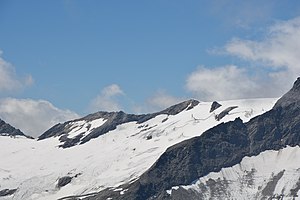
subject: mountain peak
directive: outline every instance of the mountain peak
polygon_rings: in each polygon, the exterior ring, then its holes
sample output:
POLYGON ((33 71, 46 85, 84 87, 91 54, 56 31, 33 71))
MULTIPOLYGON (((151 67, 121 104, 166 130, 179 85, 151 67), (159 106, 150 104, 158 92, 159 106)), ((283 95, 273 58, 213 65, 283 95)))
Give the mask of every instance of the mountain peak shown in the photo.
POLYGON ((299 91, 300 89, 300 77, 298 77, 296 81, 295 81, 293 86, 292 89, 292 90, 296 90, 299 91))
POLYGON ((199 101, 194 99, 190 99, 174 105, 158 113, 160 114, 175 115, 181 112, 186 109, 189 110, 193 108, 199 104, 200 103, 199 101))
POLYGON ((280 98, 274 106, 274 109, 281 108, 279 107, 283 108, 287 107, 293 104, 297 105, 298 107, 300 104, 300 77, 298 77, 296 81, 294 83, 293 87, 284 95, 280 98))
POLYGON ((26 135, 18 129, 15 128, 9 124, 4 121, 0 119, 0 136, 11 136, 13 137, 18 136, 22 136, 32 139, 32 137, 26 135))
POLYGON ((214 111, 218 108, 222 106, 221 104, 216 101, 213 101, 213 102, 210 109, 210 113, 214 111))

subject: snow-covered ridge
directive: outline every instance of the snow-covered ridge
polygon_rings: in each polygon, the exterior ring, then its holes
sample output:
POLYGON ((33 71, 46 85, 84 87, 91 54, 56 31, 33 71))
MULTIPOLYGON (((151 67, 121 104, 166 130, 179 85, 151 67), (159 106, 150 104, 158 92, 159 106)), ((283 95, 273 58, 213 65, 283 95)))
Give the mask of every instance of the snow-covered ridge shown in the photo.
POLYGON ((174 197, 179 192, 186 195, 186 197, 192 199, 196 196, 201 199, 268 199, 272 198, 277 199, 294 199, 300 195, 300 147, 298 146, 292 147, 288 146, 278 151, 268 150, 263 152, 256 156, 248 157, 244 157, 241 163, 228 168, 224 168, 219 172, 213 172, 195 181, 193 184, 184 186, 175 186, 166 192, 174 197))
POLYGON ((136 114, 127 114, 121 111, 117 112, 103 112, 101 111, 76 120, 70 121, 63 124, 58 124, 54 126, 41 135, 38 139, 40 140, 52 137, 59 137, 59 140, 63 143, 59 146, 65 148, 74 146, 78 144, 83 144, 108 132, 116 129, 118 125, 124 124, 130 122, 135 122, 140 124, 158 116, 163 114, 170 115, 175 115, 185 110, 188 110, 193 108, 200 103, 199 101, 191 99, 172 106, 162 111, 150 114, 134 115, 136 114), (105 122, 97 125, 92 128, 90 127, 94 120, 101 120, 105 122), (79 128, 74 131, 73 129, 79 126, 79 128), (71 131, 72 132, 71 137, 70 136, 71 131))
MULTIPOLYGON (((109 187, 116 187, 121 184, 135 180, 151 166, 167 148, 175 144, 192 137, 201 135, 204 131, 220 123, 233 120, 239 116, 244 122, 272 108, 277 99, 254 99, 250 100, 241 100, 225 101, 219 102, 222 106, 209 113, 212 102, 201 102, 192 108, 188 107, 173 115, 161 113, 139 122, 133 121, 117 125, 115 129, 108 131, 108 132, 81 145, 77 145, 70 148, 58 148, 62 143, 60 137, 54 136, 42 140, 14 139, 6 137, 0 137, 0 146, 4 148, 0 152, 0 181, 1 179, 0 191, 4 189, 18 189, 9 199, 55 199, 72 195, 80 195, 99 191, 109 187), (218 121, 214 117, 232 106, 238 106, 218 121), (63 177, 70 177, 70 182, 62 187, 58 187, 59 179, 63 177)), ((87 120, 79 120, 68 123, 68 138, 74 138, 78 135, 85 135, 95 129, 104 125, 109 120, 101 117, 87 120)))

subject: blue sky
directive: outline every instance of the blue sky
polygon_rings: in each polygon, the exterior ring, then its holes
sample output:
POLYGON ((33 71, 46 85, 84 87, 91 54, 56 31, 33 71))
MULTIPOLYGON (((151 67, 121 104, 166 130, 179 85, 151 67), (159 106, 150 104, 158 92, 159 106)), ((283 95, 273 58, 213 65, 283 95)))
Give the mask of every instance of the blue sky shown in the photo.
MULTIPOLYGON (((273 49, 266 49, 267 54, 263 57, 253 53, 258 51, 255 47, 267 48, 268 44, 278 43, 285 36, 284 25, 294 27, 294 35, 299 25, 297 20, 293 23, 300 13, 300 2, 296 0, 281 1, 277 0, 232 1, 218 0, 207 1, 151 0, 106 1, 60 0, 50 1, 30 0, 26 1, 8 0, 0 0, 0 45, 2 64, 6 69, 7 76, 12 82, 9 87, 0 90, 0 98, 5 99, 36 101, 47 101, 55 108, 76 113, 82 115, 99 110, 124 110, 128 112, 150 112, 187 98, 197 98, 201 100, 214 100, 238 98, 249 98, 265 96, 278 96, 287 88, 296 74, 298 67, 285 60, 276 61, 273 49), (270 84, 281 72, 279 79, 285 76, 286 87, 264 92, 256 84, 270 84), (222 91, 219 95, 210 93, 211 90, 222 91), (252 54, 245 54, 244 49, 253 51, 252 54), (276 26, 280 26, 281 30, 272 32, 276 26), (230 79, 240 81, 227 84, 230 79), (235 90, 231 89, 237 85, 243 85, 235 90), (219 86, 209 83, 219 82, 219 86), (14 83, 19 87, 11 87, 14 83), (269 74, 276 71, 278 74, 269 74), (289 75, 281 75, 285 72, 289 75)), ((6 115, 0 113, 0 117, 5 118, 6 115)), ((286 45, 287 55, 290 46, 286 45)))

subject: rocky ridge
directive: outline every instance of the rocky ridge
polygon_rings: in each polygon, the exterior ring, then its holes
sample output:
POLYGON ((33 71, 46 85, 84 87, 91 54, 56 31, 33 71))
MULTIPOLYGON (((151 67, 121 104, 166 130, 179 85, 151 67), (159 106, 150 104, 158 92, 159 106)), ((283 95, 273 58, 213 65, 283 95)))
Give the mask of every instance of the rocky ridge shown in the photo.
POLYGON ((8 136, 12 137, 21 136, 28 138, 31 138, 32 140, 32 137, 26 135, 21 131, 20 130, 15 128, 9 124, 4 121, 0 119, 0 136, 8 136))
POLYGON ((122 111, 116 112, 99 112, 92 114, 86 116, 80 119, 69 121, 62 124, 58 124, 54 126, 41 135, 37 140, 41 140, 52 137, 60 137, 59 139, 62 143, 59 147, 66 148, 71 147, 78 144, 83 144, 94 138, 96 138, 106 133, 115 129, 118 125, 126 123, 135 121, 140 124, 162 114, 171 115, 175 115, 186 109, 187 110, 191 109, 200 103, 199 101, 191 99, 193 100, 188 100, 170 107, 162 111, 150 114, 135 115, 133 114, 127 114, 122 111), (105 123, 98 127, 97 127, 90 131, 90 133, 86 135, 83 133, 71 138, 68 137, 71 131, 72 123, 82 121, 90 122, 97 119, 104 119, 105 123))

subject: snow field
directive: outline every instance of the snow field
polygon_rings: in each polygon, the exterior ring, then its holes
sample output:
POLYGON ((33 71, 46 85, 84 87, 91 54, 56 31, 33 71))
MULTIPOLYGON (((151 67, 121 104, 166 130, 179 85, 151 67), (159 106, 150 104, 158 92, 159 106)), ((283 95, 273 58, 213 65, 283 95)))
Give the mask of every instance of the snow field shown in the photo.
MULTIPOLYGON (((205 131, 220 123, 234 120, 236 117, 240 117, 243 121, 247 121, 251 118, 263 113, 272 108, 277 99, 255 99, 251 100, 239 100, 225 101, 219 102, 223 105, 212 113, 209 113, 211 102, 202 102, 192 109, 183 111, 175 116, 159 115, 143 123, 139 124, 132 122, 119 125, 116 129, 109 132, 84 144, 64 149, 58 147, 60 143, 57 137, 47 139, 39 141, 21 138, 0 137, 0 156, 1 160, 0 165, 0 190, 18 188, 18 191, 10 199, 30 199, 35 200, 39 199, 50 200, 72 195, 81 195, 99 191, 108 187, 117 187, 123 183, 127 183, 136 179, 150 167, 168 147, 187 139, 200 135, 205 131), (69 176, 74 177, 71 183, 59 189, 56 186, 58 179, 64 176, 69 176), (218 122, 214 116, 230 106, 239 106, 218 122)), ((93 129, 105 123, 105 119, 97 119, 91 122, 79 121, 70 125, 72 129, 68 137, 70 138, 85 132, 85 136, 93 129)))

